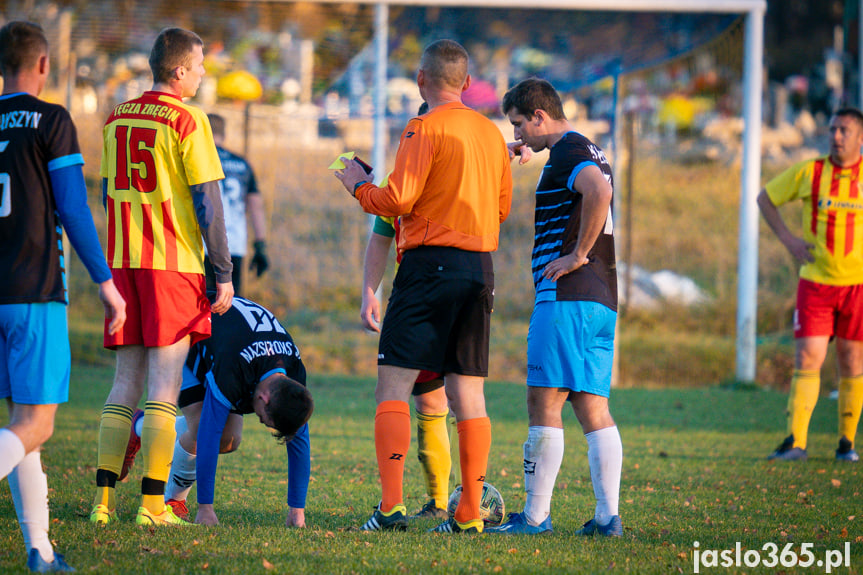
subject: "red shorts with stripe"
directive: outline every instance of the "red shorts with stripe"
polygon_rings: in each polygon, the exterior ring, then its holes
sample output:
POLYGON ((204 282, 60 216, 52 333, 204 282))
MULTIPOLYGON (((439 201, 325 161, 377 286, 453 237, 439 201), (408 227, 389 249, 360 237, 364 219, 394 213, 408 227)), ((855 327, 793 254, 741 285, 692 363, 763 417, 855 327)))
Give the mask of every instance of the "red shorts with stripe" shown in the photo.
POLYGON ((108 323, 106 319, 104 333, 104 347, 111 349, 126 345, 142 345, 146 347, 160 347, 174 344, 187 336, 191 336, 190 345, 211 335, 211 315, 210 304, 206 296, 204 274, 159 270, 122 268, 112 270, 114 282, 126 302, 127 319, 122 331, 110 336, 107 331, 108 323))
POLYGON ((863 285, 841 286, 833 286, 801 279, 798 284, 796 308, 794 312, 794 338, 816 336, 834 336, 851 341, 863 341, 863 285))

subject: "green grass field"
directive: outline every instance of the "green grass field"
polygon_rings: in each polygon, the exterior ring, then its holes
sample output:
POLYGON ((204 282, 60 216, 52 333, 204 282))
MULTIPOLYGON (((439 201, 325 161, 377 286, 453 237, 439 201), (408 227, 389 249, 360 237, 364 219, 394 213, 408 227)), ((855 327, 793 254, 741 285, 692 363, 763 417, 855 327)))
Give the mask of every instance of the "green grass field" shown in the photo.
MULTIPOLYGON (((808 463, 773 464, 763 458, 783 437, 785 396, 774 391, 718 389, 614 390, 611 404, 625 445, 620 507, 626 533, 621 540, 577 540, 571 533, 592 515, 594 502, 586 455, 586 443, 571 412, 565 414, 567 448, 551 509, 556 534, 542 537, 446 536, 426 533, 433 523, 415 525, 406 533, 361 533, 356 528, 367 519, 379 497, 373 442, 373 379, 309 375, 317 409, 310 423, 313 461, 305 531, 285 529, 286 456, 254 417, 249 417, 239 452, 221 457, 215 500, 221 526, 150 530, 133 525, 140 475, 134 467, 129 482, 118 485, 120 524, 106 528, 94 528, 87 519, 93 493, 99 413, 112 378, 112 368, 74 365, 71 402, 61 407, 54 436, 47 445, 42 459, 49 475, 53 539, 72 565, 84 573, 582 573, 693 573, 694 541, 702 549, 759 549, 771 542, 799 553, 802 543, 812 543, 817 561, 849 542, 851 568, 835 569, 841 573, 863 573, 863 466, 834 463, 836 402, 822 397, 812 421, 808 463)), ((520 510, 524 502, 521 454, 526 428, 523 385, 490 381, 486 389, 494 439, 487 477, 502 493, 509 512, 520 510)), ((8 490, 0 499, 0 573, 25 573, 23 545, 8 490)), ((424 502, 423 484, 413 445, 406 471, 406 504, 412 512, 424 502)), ((824 567, 701 568, 701 572, 824 573, 824 567)))

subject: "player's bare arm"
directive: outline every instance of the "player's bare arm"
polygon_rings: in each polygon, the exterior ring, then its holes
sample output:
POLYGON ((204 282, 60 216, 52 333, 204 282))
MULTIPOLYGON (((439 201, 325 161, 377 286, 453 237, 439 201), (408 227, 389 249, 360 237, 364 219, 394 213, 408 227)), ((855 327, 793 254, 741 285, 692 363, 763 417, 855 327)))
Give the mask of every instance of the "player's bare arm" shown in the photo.
POLYGON ((576 245, 571 253, 556 259, 549 263, 544 270, 543 276, 555 282, 562 276, 572 272, 588 263, 587 255, 593 247, 598 237, 602 233, 608 219, 612 195, 611 185, 597 166, 591 165, 584 168, 575 179, 574 186, 583 196, 582 205, 581 224, 576 245))
POLYGON ((372 232, 369 238, 364 261, 364 274, 362 294, 362 303, 360 316, 364 329, 380 332, 381 313, 379 301, 376 294, 386 268, 388 252, 392 243, 392 238, 372 232))
POLYGON ((126 319, 126 303, 117 289, 112 278, 99 284, 99 297, 103 304, 105 311, 105 316, 110 322, 108 328, 108 332, 112 335, 120 331, 125 323, 126 319))
POLYGON ((757 203, 762 215, 770 228, 796 261, 802 264, 813 262, 815 259, 812 251, 814 245, 793 234, 787 226, 777 208, 768 195, 766 190, 762 190, 757 197, 757 203))

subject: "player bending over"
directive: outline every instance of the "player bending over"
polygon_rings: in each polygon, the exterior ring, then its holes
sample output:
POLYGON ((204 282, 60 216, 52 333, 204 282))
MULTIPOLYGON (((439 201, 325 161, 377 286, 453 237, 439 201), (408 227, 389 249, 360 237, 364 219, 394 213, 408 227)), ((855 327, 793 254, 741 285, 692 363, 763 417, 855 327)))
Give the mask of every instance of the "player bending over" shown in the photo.
MULTIPOLYGON (((189 514, 185 499, 198 478, 196 523, 208 525, 219 524, 214 507, 214 486, 219 453, 230 453, 237 449, 241 440, 244 414, 255 413, 263 424, 276 430, 275 437, 287 444, 288 466, 288 526, 305 527, 304 509, 310 474, 310 442, 307 422, 313 411, 313 400, 306 386, 306 372, 298 350, 290 335, 270 311, 251 301, 236 296, 228 313, 212 316, 212 337, 192 346, 183 370, 183 381, 178 403, 184 417, 178 418, 177 435, 170 475, 165 492, 166 503, 181 517, 189 514)), ((129 445, 134 456, 134 436, 129 445)))

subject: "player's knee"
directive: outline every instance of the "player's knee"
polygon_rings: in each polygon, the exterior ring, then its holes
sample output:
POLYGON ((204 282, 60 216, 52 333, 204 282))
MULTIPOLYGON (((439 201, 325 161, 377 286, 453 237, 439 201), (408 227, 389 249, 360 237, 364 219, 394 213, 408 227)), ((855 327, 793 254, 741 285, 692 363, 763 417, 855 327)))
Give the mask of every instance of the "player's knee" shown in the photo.
POLYGON ((443 387, 437 390, 415 396, 415 406, 418 412, 429 414, 443 413, 448 410, 448 399, 443 387))
POLYGON ((53 418, 44 421, 36 425, 30 425, 29 432, 34 444, 40 446, 49 440, 53 434, 54 426, 53 418))
POLYGON ((239 447, 242 438, 241 434, 238 434, 227 437, 222 437, 220 445, 220 453, 224 454, 229 453, 236 451, 239 447))

